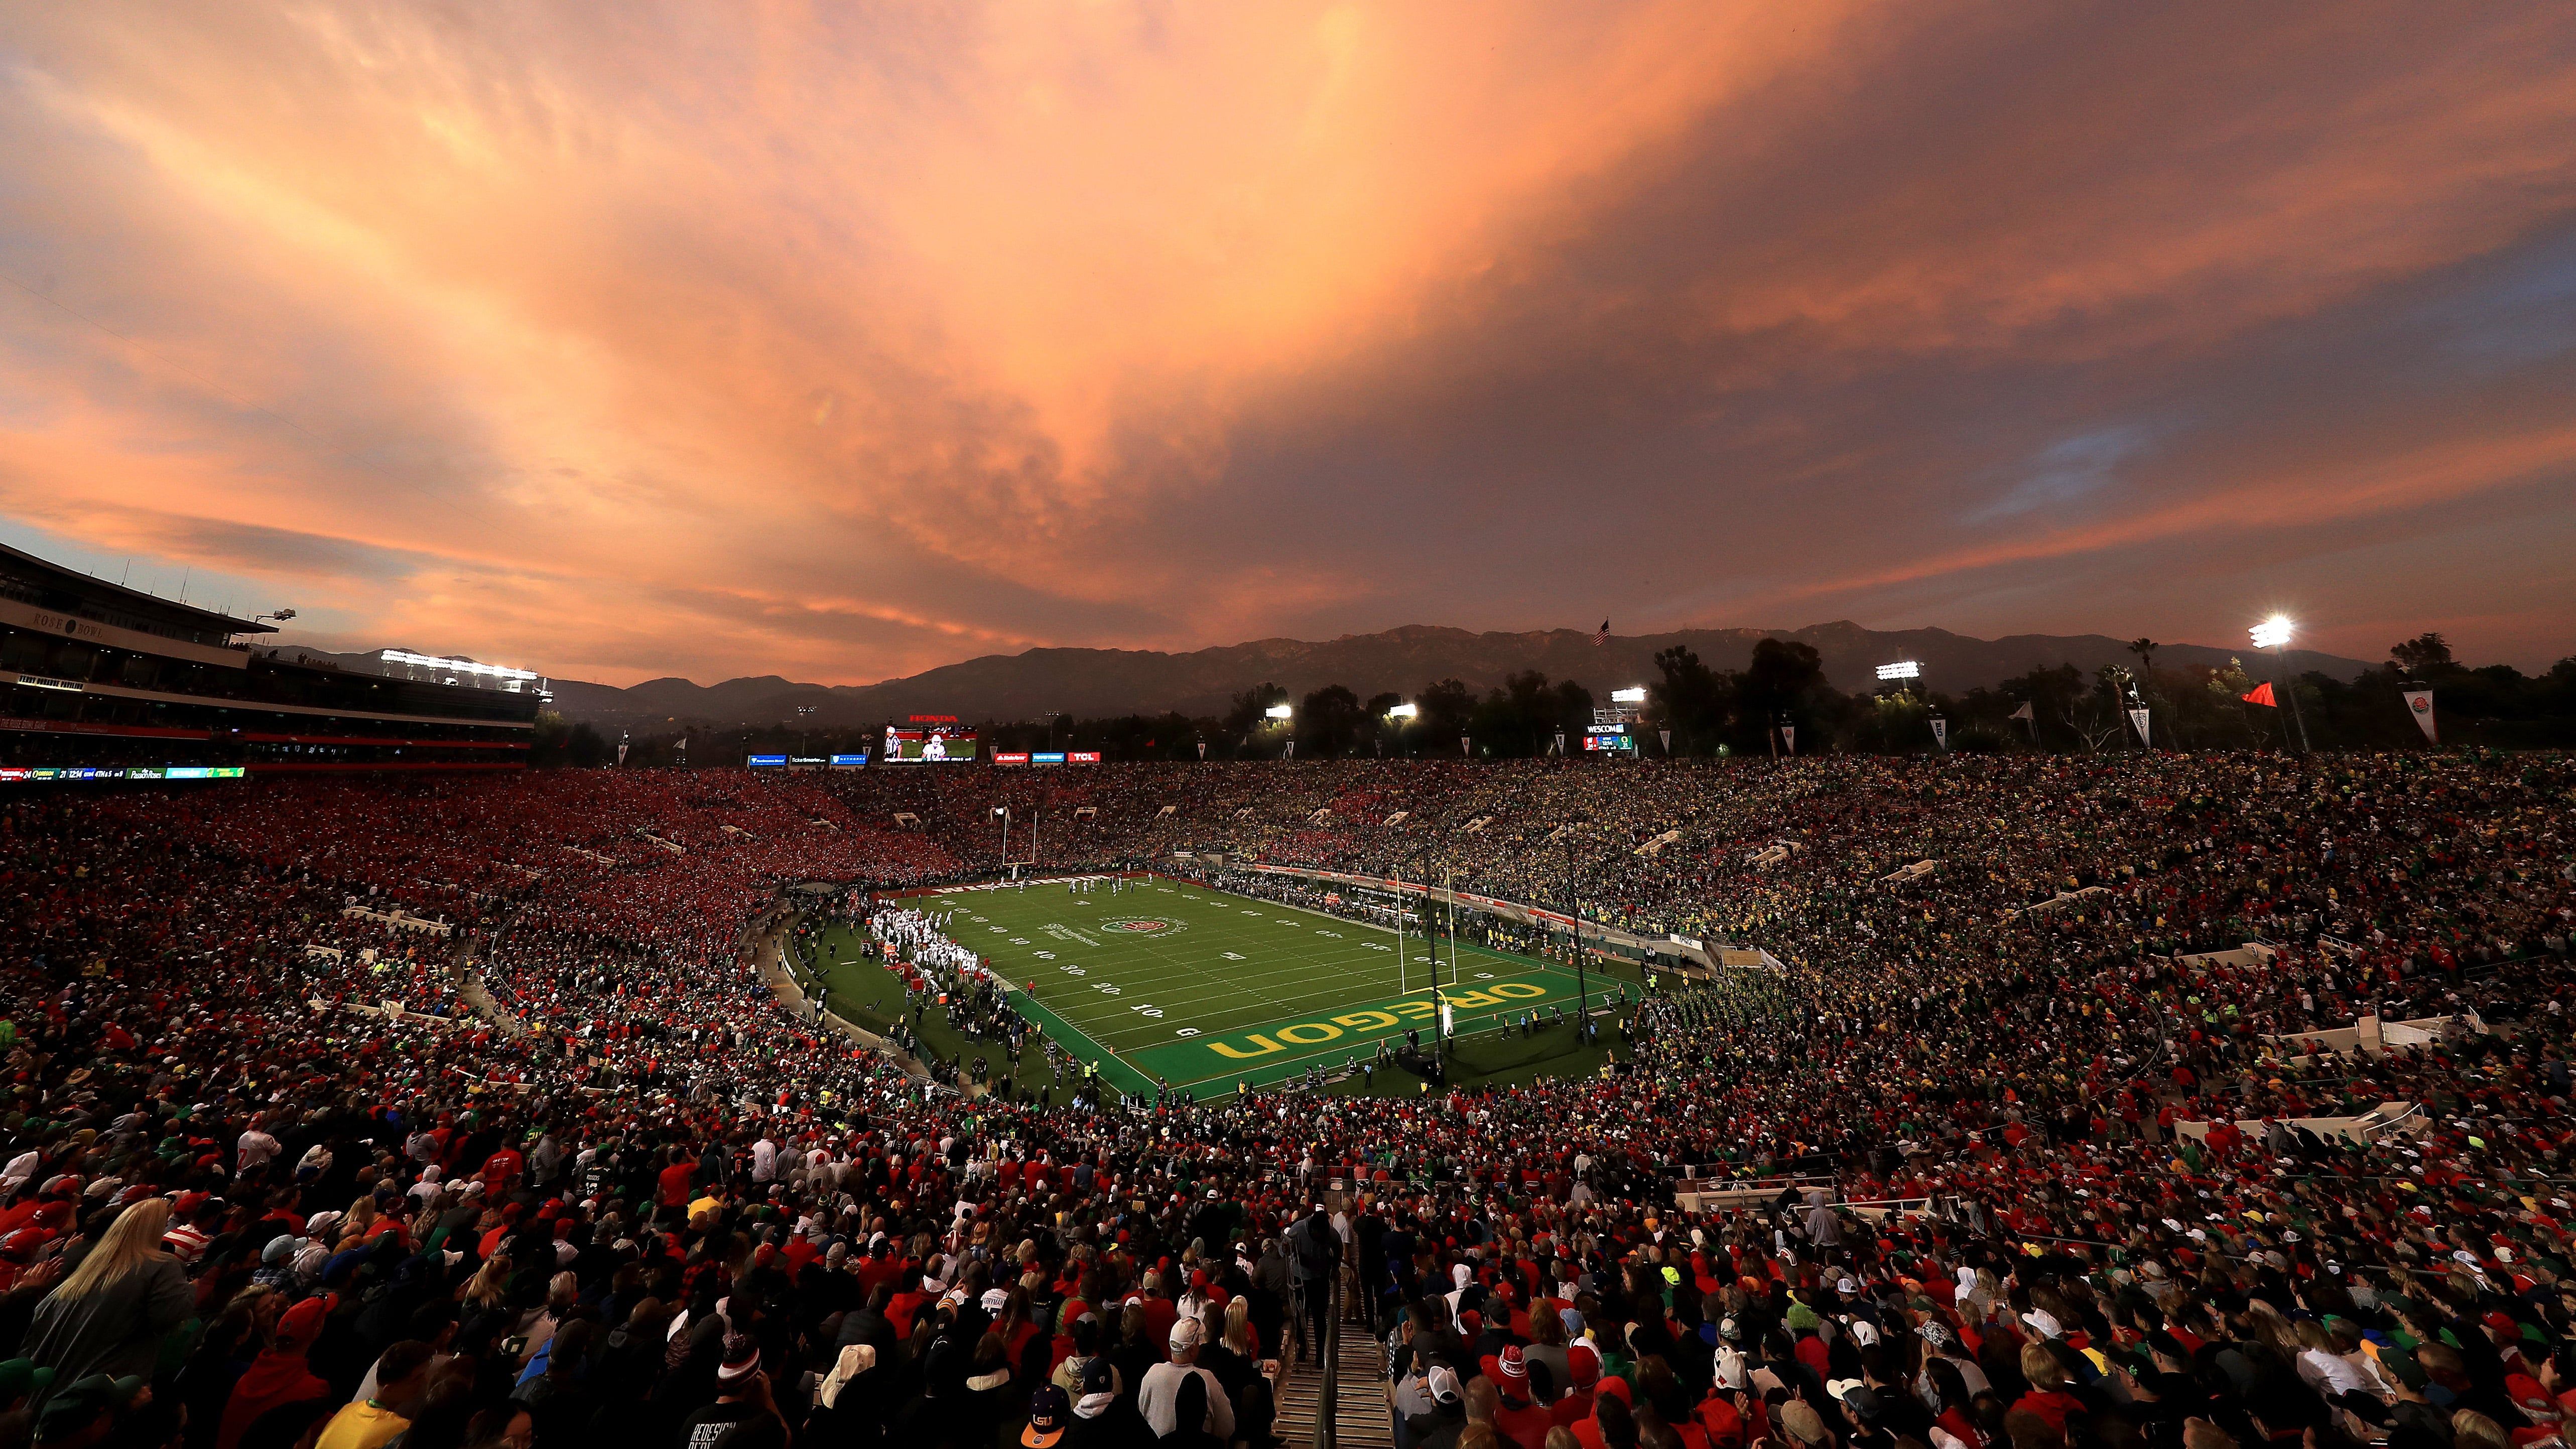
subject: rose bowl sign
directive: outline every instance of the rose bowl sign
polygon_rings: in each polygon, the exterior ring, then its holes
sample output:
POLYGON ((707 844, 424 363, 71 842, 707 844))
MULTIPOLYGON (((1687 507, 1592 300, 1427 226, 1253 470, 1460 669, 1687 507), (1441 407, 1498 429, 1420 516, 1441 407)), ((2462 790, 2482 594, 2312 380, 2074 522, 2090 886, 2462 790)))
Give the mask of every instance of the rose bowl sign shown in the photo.
POLYGON ((1186 929, 1186 923, 1173 918, 1154 916, 1123 916, 1104 919, 1096 928, 1106 933, 1129 935, 1157 935, 1174 933, 1186 929))

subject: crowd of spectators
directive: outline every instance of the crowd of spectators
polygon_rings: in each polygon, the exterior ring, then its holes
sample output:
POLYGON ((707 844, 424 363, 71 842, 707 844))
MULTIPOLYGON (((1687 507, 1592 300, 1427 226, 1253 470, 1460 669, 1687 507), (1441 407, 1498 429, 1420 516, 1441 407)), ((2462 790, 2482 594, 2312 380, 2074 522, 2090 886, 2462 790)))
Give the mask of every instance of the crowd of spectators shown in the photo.
MULTIPOLYGON (((854 819, 937 842, 961 879, 1003 868, 997 810, 1017 821, 1008 856, 1050 869, 1095 869, 1213 851, 1275 864, 1402 876, 1559 909, 1571 899, 1587 917, 1652 933, 1748 935, 1776 925, 1803 934, 1836 914, 1840 898, 1920 859, 1944 864, 1934 888, 2002 910, 2219 849, 2290 856, 2270 872, 2224 861, 2223 885, 2287 890, 2255 915, 2286 909, 2349 938, 2372 904, 2296 885, 2329 863, 2353 875, 2358 854, 2417 871, 2453 854, 2509 856, 2544 826, 2553 766, 2532 759, 2411 753, 2329 756, 2305 764, 2270 754, 2133 752, 2086 756, 1962 756, 1935 762, 1871 756, 1832 756, 1796 761, 1359 761, 874 770, 826 782, 854 819), (2493 818, 2509 840, 2459 840, 2460 820, 2493 818)), ((2249 900, 2201 893, 2189 918, 2170 913, 2166 933, 2241 930, 2249 900)), ((2504 930, 2528 925, 2506 900, 2504 930)), ((2412 893, 2438 911, 2446 891, 2412 893)))
POLYGON ((2576 770, 2542 757, 2155 755, 2085 759, 1814 760, 1743 767, 1359 764, 883 772, 853 780, 653 771, 25 795, 1 805, 0 1442, 200 1449, 548 1449, 584 1439, 681 1446, 1269 1443, 1283 1383, 1324 1326, 1333 1283, 1385 1349, 1389 1430, 1403 1447, 1790 1449, 2503 1449, 2554 1444, 2576 1393, 2568 1057, 2576 862, 2562 829, 2576 770), (1267 1091, 1198 1106, 964 1098, 779 1006, 753 947, 792 921, 803 880, 900 890, 995 867, 994 805, 1020 806, 1043 864, 1091 868, 1192 851, 1427 879, 1542 903, 1569 872, 1596 919, 1766 945, 1785 966, 1668 984, 1641 1007, 1613 1072, 1574 1080, 1383 1097, 1267 1091))

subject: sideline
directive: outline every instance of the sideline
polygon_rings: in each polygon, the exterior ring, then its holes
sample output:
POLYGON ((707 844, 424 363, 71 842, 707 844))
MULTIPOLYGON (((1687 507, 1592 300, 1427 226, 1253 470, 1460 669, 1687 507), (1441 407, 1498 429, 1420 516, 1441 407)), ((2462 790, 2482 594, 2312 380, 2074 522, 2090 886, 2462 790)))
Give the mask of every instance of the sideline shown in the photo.
MULTIPOLYGON (((770 927, 753 945, 755 968, 783 1007, 800 1023, 814 1022, 811 1000, 784 963, 785 922, 770 927)), ((929 1069, 910 1052, 830 1011, 827 1005, 821 1023, 862 1047, 882 1053, 897 1064, 909 1079, 930 1080, 929 1069)))

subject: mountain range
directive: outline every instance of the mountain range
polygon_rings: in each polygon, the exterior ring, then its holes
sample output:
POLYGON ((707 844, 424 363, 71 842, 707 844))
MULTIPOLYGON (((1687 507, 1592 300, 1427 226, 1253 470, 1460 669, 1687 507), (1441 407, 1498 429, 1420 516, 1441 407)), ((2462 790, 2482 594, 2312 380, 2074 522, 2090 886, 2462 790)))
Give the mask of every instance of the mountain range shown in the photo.
MULTIPOLYGON (((1599 645, 1584 631, 1484 632, 1420 624, 1324 641, 1269 639, 1180 653, 1092 648, 1035 648, 1016 655, 988 655, 869 685, 821 685, 766 674, 703 685, 672 676, 623 687, 561 679, 551 680, 555 708, 569 719, 620 728, 757 725, 792 720, 798 707, 813 705, 815 726, 871 725, 917 713, 953 715, 970 722, 1036 719, 1050 712, 1086 717, 1174 711, 1194 716, 1222 713, 1236 692, 1267 681, 1298 695, 1338 682, 1364 698, 1388 690, 1410 696, 1432 681, 1455 677, 1481 692, 1514 673, 1536 669, 1553 680, 1573 678, 1604 700, 1614 688, 1655 682, 1657 651, 1680 644, 1717 670, 1742 669, 1765 636, 1804 642, 1818 649, 1828 681, 1847 692, 1874 686, 1877 666, 1899 660, 1919 661, 1928 688, 1954 694, 2064 662, 2089 672, 2105 664, 2137 665, 2125 642, 2100 635, 2012 635, 1990 641, 1931 628, 1882 632, 1838 621, 1794 630, 1696 629, 1609 638, 1599 645)), ((2221 666, 2251 650, 2171 643, 2155 653, 2159 666, 2221 666)), ((2289 668, 2350 679, 2370 666, 2363 661, 2292 649, 2289 668)), ((333 654, 285 646, 282 655, 374 670, 376 654, 333 654)), ((2256 678, 2269 677, 2270 661, 2254 657, 2246 665, 2256 678)))

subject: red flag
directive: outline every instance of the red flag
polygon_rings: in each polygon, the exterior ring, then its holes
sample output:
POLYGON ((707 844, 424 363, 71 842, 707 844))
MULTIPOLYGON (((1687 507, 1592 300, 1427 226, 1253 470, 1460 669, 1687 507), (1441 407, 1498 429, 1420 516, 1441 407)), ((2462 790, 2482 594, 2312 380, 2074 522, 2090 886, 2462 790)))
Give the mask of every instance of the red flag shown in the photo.
POLYGON ((2271 683, 2267 681, 2257 685, 2255 689, 2241 696, 2243 701, 2267 707, 2278 708, 2271 683))

